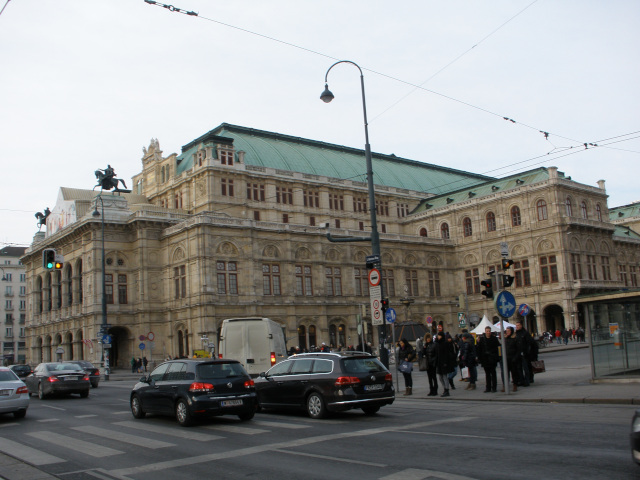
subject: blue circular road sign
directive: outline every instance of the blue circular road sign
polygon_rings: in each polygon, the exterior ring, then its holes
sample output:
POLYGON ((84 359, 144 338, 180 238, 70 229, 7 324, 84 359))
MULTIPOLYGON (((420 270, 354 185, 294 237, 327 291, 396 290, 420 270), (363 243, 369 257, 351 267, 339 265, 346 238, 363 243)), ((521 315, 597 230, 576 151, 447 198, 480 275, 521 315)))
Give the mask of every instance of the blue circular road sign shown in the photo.
POLYGON ((139 345, 139 349, 142 350, 146 349, 145 348, 145 344, 144 343, 140 343, 139 345))
POLYGON ((387 309, 385 314, 385 318, 388 323, 394 323, 396 319, 396 311, 392 308, 388 308, 390 309, 387 309))
POLYGON ((530 312, 530 308, 528 304, 522 304, 518 306, 518 311, 521 316, 527 316, 530 312))
POLYGON ((510 292, 506 291, 501 291, 496 295, 495 302, 495 307, 498 312, 502 317, 507 318, 513 316, 516 310, 516 302, 514 296, 510 292))

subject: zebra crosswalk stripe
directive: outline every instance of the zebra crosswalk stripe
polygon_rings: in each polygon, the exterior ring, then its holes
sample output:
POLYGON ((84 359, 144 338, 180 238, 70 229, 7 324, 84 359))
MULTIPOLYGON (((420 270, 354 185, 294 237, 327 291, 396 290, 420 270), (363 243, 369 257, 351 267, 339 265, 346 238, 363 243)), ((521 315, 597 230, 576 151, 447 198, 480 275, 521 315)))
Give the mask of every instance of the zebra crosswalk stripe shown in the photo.
POLYGON ((65 448, 73 450, 80 451, 84 454, 94 457, 105 457, 125 453, 122 451, 113 449, 85 440, 79 440, 69 436, 62 435, 56 432, 46 431, 42 431, 40 432, 34 432, 26 433, 26 435, 51 443, 61 448, 65 448))
POLYGON ((43 452, 37 449, 0 437, 0 451, 16 458, 20 460, 28 462, 33 465, 38 466, 66 462, 66 460, 43 452))
POLYGON ((144 437, 125 433, 118 431, 88 425, 86 426, 72 427, 72 429, 78 431, 101 437, 142 447, 152 449, 164 448, 166 447, 175 446, 175 444, 170 443, 144 437))
POLYGON ((128 428, 151 432, 191 440, 204 442, 225 438, 217 435, 200 433, 192 429, 185 429, 181 427, 175 427, 175 428, 152 424, 147 422, 135 421, 124 421, 113 423, 116 425, 128 428))

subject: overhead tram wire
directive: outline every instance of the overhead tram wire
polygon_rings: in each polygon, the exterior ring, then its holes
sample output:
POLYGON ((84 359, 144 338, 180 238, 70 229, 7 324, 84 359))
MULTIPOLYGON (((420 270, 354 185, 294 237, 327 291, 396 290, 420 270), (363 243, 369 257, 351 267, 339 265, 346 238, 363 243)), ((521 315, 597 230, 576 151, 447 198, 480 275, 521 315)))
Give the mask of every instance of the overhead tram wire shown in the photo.
MULTIPOLYGON (((389 79, 444 98, 502 119, 509 122, 531 129, 543 134, 547 140, 550 135, 574 142, 580 142, 580 141, 541 129, 516 120, 510 117, 450 96, 398 78, 366 67, 360 67, 365 71, 389 79)), ((176 7, 151 0, 144 0, 145 3, 165 8, 173 12, 192 16, 233 29, 268 40, 301 50, 306 52, 336 61, 338 61, 338 58, 324 53, 273 37, 229 24, 215 19, 202 16, 195 12, 190 12, 176 7)), ((534 2, 518 13, 512 19, 516 17, 536 2, 534 2)), ((502 28, 502 24, 499 28, 498 29, 502 28)))

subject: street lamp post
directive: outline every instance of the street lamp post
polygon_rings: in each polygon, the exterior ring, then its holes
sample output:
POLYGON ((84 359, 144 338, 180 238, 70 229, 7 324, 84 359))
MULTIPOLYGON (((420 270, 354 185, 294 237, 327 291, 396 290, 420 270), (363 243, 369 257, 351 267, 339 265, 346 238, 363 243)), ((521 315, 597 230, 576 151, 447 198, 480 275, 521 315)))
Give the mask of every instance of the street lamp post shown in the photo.
MULTIPOLYGON (((95 209, 92 215, 97 218, 99 215, 101 218, 101 243, 102 257, 101 261, 102 291, 102 314, 101 335, 107 335, 107 302, 106 295, 105 246, 105 230, 104 207, 104 203, 101 194, 96 196, 96 200, 99 199, 101 204, 101 214, 97 208, 97 200, 95 205, 95 209)), ((109 380, 110 371, 109 360, 109 349, 107 348, 105 353, 104 340, 102 343, 102 354, 104 365, 105 382, 109 380)))
MULTIPOLYGON (((371 224, 371 236, 368 238, 342 238, 336 239, 332 238, 330 234, 326 234, 329 241, 340 242, 371 240, 372 255, 380 258, 380 240, 377 225, 375 196, 373 178, 373 174, 371 152, 369 141, 368 126, 366 107, 364 81, 363 73, 360 67, 352 61, 343 60, 335 63, 328 69, 325 75, 325 89, 320 97, 326 104, 333 100, 334 96, 328 88, 328 75, 332 68, 341 63, 348 63, 353 65, 359 70, 360 74, 365 136, 365 155, 368 186, 369 205, 371 224)), ((389 366, 388 350, 385 348, 386 328, 386 321, 383 314, 383 324, 379 326, 379 335, 380 357, 383 364, 387 367, 389 366)), ((384 298, 384 294, 381 282, 381 297, 384 298)), ((381 259, 377 267, 381 269, 381 259)))

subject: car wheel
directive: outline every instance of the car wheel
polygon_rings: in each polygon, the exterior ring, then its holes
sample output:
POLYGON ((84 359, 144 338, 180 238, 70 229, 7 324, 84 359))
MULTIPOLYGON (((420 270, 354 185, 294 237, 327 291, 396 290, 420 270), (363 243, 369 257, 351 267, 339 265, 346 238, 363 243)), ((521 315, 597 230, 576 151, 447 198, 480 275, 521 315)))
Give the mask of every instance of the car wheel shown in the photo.
POLYGON ((380 406, 365 406, 367 407, 362 407, 362 411, 363 411, 365 415, 370 416, 374 415, 380 410, 380 406))
POLYGON ((142 408, 142 406, 139 398, 136 394, 131 399, 130 405, 132 413, 134 417, 135 418, 140 419, 144 418, 146 414, 142 408))
POLYGON ((322 397, 319 393, 314 392, 309 395, 307 399, 307 411, 308 415, 312 418, 317 419, 323 418, 326 414, 326 408, 325 403, 322 397))
POLYGON ((251 420, 254 416, 255 415, 255 411, 251 411, 241 414, 238 415, 238 416, 241 421, 247 421, 251 420))
POLYGON ((43 390, 42 384, 39 384, 38 387, 38 396, 41 400, 46 398, 46 396, 43 390))
POLYGON ((185 400, 182 399, 177 402, 175 410, 175 415, 178 422, 181 426, 189 426, 193 423, 192 417, 189 411, 189 408, 185 400))
POLYGON ((20 410, 15 412, 13 412, 14 418, 18 419, 20 418, 24 418, 26 415, 27 411, 25 408, 24 410, 20 410))
POLYGON ((80 397, 83 398, 87 398, 89 395, 89 390, 84 391, 80 392, 80 397))

